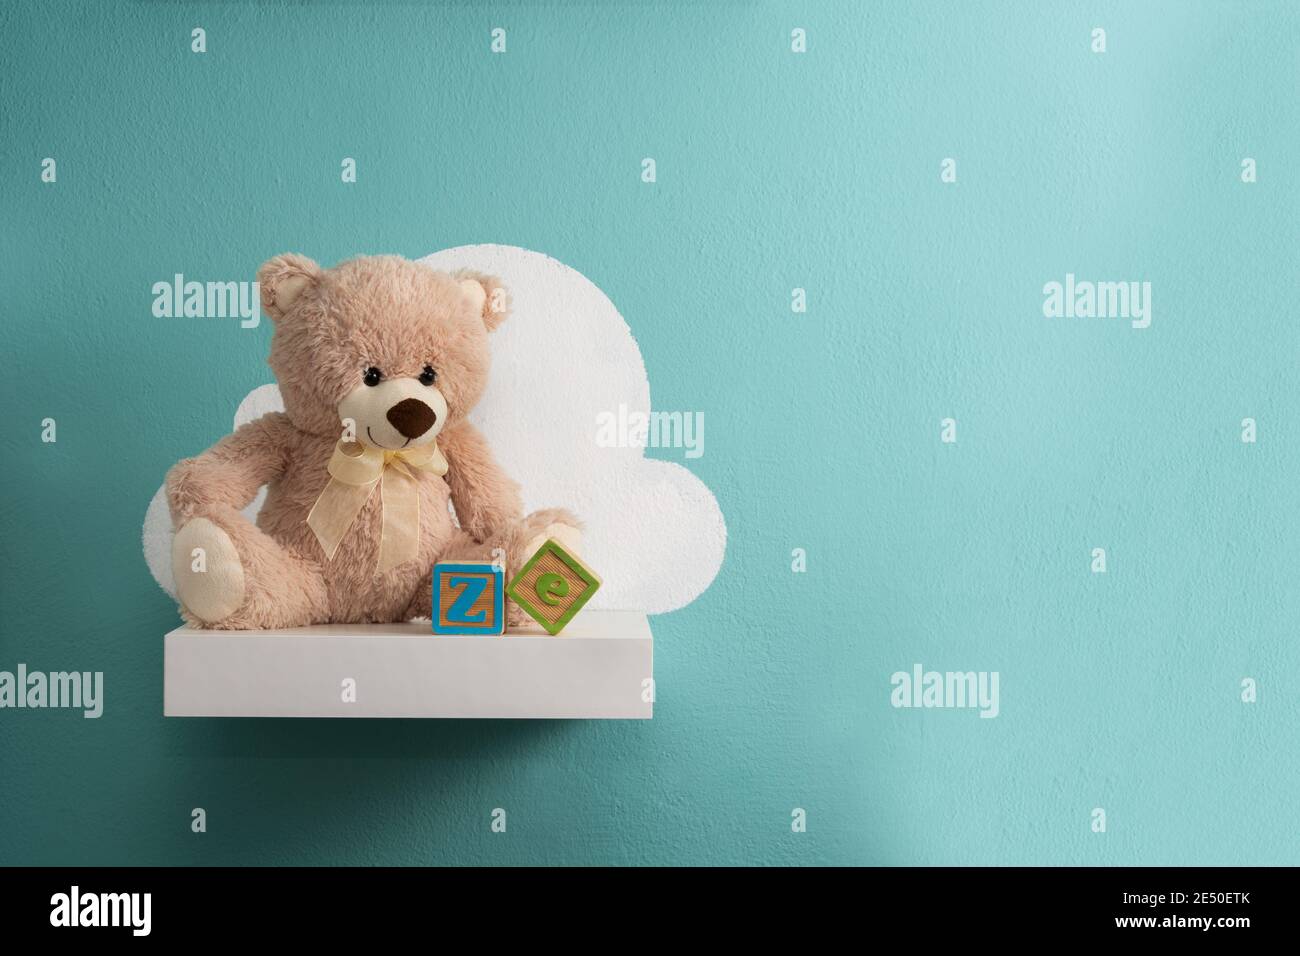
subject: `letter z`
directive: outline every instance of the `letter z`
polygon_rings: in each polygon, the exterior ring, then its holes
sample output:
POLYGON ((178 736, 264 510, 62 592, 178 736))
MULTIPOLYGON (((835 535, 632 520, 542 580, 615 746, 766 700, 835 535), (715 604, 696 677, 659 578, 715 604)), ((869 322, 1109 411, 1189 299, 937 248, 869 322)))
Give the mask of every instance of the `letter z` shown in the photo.
POLYGON ((483 577, 453 577, 449 578, 448 583, 451 588, 462 587, 454 602, 448 610, 448 619, 467 624, 486 623, 487 610, 483 609, 474 614, 470 614, 470 609, 486 589, 487 579, 483 577))

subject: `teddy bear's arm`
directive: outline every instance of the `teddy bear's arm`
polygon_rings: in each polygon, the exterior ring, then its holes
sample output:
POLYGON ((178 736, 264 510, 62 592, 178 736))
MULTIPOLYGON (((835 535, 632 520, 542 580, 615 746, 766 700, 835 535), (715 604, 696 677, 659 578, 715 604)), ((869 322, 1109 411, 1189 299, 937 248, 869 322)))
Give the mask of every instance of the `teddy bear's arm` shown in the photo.
POLYGON ((449 470, 446 476, 457 518, 462 528, 478 541, 485 541, 509 530, 523 518, 523 507, 519 487, 500 467, 481 433, 467 422, 460 422, 439 437, 439 444, 448 460, 449 470))
POLYGON ((167 496, 173 520, 177 527, 192 517, 205 514, 216 505, 242 509, 251 503, 260 488, 282 474, 287 464, 286 453, 293 443, 293 428, 285 414, 276 412, 268 414, 242 426, 197 457, 180 461, 168 473, 166 480, 167 496))

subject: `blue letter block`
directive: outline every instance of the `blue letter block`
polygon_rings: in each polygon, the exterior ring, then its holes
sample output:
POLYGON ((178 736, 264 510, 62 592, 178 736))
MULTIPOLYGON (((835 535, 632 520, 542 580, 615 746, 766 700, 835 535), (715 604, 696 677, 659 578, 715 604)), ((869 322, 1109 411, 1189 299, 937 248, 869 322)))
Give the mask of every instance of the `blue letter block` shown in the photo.
POLYGON ((434 566, 432 578, 432 628, 434 633, 446 635, 486 634, 499 635, 504 633, 505 625, 504 602, 504 572, 490 563, 439 563, 434 566))

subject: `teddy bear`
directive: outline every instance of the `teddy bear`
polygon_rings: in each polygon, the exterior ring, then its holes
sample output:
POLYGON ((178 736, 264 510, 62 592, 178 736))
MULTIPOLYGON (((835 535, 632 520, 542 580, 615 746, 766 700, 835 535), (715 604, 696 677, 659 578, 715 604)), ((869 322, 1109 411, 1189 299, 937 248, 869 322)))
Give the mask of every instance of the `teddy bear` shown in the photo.
MULTIPOLYGON (((509 297, 500 280, 468 269, 448 274, 398 256, 362 256, 326 269, 300 254, 282 254, 265 261, 257 275, 263 309, 274 325, 269 357, 285 409, 249 422, 199 456, 181 461, 166 475, 166 495, 175 529, 172 560, 181 615, 193 627, 216 629, 280 628, 325 623, 390 623, 431 616, 431 569, 437 561, 504 561, 507 576, 551 537, 573 552, 580 549, 580 523, 568 510, 545 509, 524 516, 519 487, 498 465, 486 439, 466 418, 487 386, 490 361, 489 333, 509 315, 509 297), (254 524, 241 513, 264 485, 268 492, 254 524)), ((510 601, 506 621, 518 625, 523 612, 510 601)))

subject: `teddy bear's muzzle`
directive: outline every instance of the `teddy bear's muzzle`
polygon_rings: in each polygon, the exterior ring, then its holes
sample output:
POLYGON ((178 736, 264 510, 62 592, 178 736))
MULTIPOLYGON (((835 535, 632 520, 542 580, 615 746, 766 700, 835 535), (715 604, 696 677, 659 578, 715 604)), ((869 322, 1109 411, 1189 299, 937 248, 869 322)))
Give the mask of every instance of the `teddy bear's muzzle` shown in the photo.
POLYGON ((390 424, 405 438, 409 440, 417 438, 429 430, 437 422, 437 414, 425 403, 416 399, 407 397, 387 410, 386 417, 390 424))

